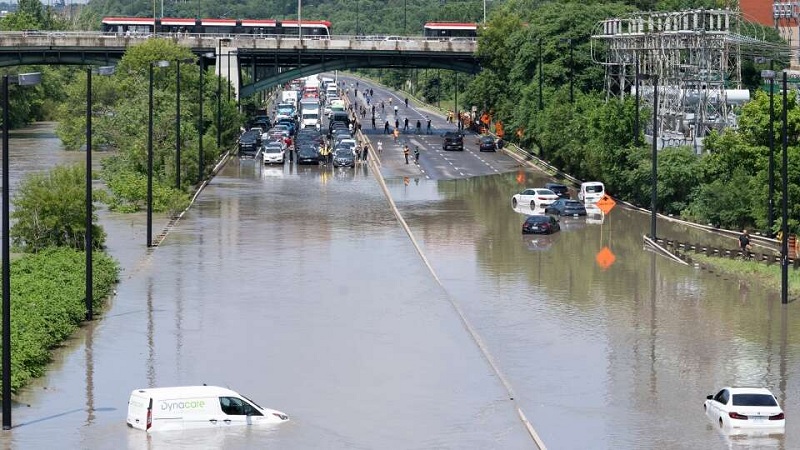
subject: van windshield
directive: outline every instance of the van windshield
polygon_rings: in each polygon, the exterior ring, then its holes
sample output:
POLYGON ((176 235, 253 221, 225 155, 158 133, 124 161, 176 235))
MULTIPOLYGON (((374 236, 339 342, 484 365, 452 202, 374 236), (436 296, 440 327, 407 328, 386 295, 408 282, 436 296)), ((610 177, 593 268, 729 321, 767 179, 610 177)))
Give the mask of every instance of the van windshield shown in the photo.
POLYGON ((263 410, 263 408, 255 402, 250 399, 249 398, 245 396, 240 394, 242 397, 243 398, 253 405, 257 407, 259 409, 263 410))

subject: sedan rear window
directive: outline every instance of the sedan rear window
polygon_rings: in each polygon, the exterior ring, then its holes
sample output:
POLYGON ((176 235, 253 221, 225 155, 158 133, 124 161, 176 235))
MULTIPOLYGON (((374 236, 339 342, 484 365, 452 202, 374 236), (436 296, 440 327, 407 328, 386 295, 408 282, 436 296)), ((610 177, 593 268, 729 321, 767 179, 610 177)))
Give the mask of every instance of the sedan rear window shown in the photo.
POLYGON ((771 395, 763 394, 733 394, 733 406, 762 406, 764 407, 779 406, 775 400, 771 395))

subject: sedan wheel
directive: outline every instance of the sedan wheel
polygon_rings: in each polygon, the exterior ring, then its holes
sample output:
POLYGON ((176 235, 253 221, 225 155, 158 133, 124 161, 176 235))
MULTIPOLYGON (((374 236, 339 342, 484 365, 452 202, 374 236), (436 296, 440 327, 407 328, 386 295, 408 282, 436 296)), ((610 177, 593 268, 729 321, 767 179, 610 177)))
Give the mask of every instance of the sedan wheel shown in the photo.
POLYGON ((516 199, 512 199, 512 207, 516 207, 517 205, 517 201, 516 199))
POLYGON ((536 209, 536 206, 535 201, 531 201, 530 205, 531 209, 536 209))

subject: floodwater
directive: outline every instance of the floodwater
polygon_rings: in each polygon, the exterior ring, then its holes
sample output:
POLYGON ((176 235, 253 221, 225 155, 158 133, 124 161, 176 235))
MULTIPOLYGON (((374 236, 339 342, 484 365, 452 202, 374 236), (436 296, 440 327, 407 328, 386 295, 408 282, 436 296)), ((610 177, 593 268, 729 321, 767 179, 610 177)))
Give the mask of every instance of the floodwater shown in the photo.
MULTIPOLYGON (((233 160, 200 196, 196 204, 152 253, 145 251, 141 216, 100 215, 109 236, 109 250, 125 267, 117 293, 107 311, 58 352, 48 374, 16 397, 14 429, 0 436, 5 448, 41 448, 57 442, 64 448, 535 448, 513 409, 519 405, 550 449, 728 448, 800 448, 800 427, 791 426, 798 415, 798 338, 788 332, 799 325, 796 305, 781 306, 777 295, 754 285, 675 263, 642 249, 642 235, 649 231, 649 216, 619 207, 600 219, 562 219, 562 231, 550 236, 520 236, 524 215, 511 209, 510 196, 519 189, 515 173, 460 180, 387 180, 393 197, 442 284, 429 272, 392 213, 372 174, 363 168, 330 170, 307 166, 263 167, 256 162, 233 160), (204 383, 229 386, 263 405, 287 412, 293 419, 282 426, 148 435, 125 427, 127 396, 134 388, 204 383), (701 407, 705 396, 726 385, 754 385, 770 387, 786 410, 786 435, 727 436, 706 418, 701 407), (452 306, 461 309, 516 397, 514 403, 452 306)), ((658 234, 702 242, 704 234, 660 222, 658 234)), ((17 149, 49 153, 53 159, 71 159, 53 143, 24 147, 12 139, 12 162, 17 149)), ((536 173, 527 173, 528 185, 544 184, 536 173)))
MULTIPOLYGON (((558 449, 717 448, 800 448, 800 427, 792 425, 798 413, 800 341, 788 331, 800 326, 796 304, 781 307, 778 293, 764 291, 762 287, 675 263, 642 249, 642 236, 650 231, 649 215, 617 207, 599 222, 561 218, 562 231, 549 236, 520 236, 524 216, 511 209, 510 196, 520 189, 513 174, 451 181, 392 184, 392 195, 449 294, 458 300, 520 398, 521 406, 547 445, 558 449), (727 386, 769 386, 785 409, 788 426, 785 435, 745 437, 723 434, 705 417, 702 406, 705 396, 727 386), (608 266, 608 252, 613 255, 613 263, 608 266)), ((702 232, 659 221, 659 234, 692 242, 706 242, 702 232)), ((526 185, 541 186, 547 180, 530 171, 526 185)), ((735 240, 726 245, 735 249, 735 240)))

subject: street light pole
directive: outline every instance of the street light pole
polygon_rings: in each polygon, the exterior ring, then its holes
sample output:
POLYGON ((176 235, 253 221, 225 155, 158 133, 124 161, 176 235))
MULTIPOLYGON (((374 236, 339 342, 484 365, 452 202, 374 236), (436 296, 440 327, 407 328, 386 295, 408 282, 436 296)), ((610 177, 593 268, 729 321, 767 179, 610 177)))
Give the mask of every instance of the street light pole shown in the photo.
POLYGON ((147 189, 146 234, 146 247, 152 247, 152 212, 153 164, 153 96, 154 74, 154 66, 165 67, 169 65, 169 61, 150 61, 149 68, 148 112, 147 170, 147 189))
POLYGON ((543 88, 543 70, 542 39, 540 36, 538 39, 538 75, 539 79, 538 94, 538 103, 539 111, 543 111, 543 94, 542 96, 543 88))
POLYGON ((403 32, 404 36, 407 35, 407 0, 404 0, 404 11, 403 20, 404 18, 403 25, 403 32))
POLYGON ((148 102, 148 129, 147 152, 147 167, 146 218, 146 247, 152 247, 152 188, 153 166, 153 82, 154 62, 149 63, 149 79, 148 102))
POLYGON ((658 127, 658 75, 652 75, 654 89, 653 96, 653 131, 652 154, 652 166, 651 175, 652 179, 651 194, 651 238, 655 241, 657 236, 656 232, 657 200, 657 161, 658 157, 657 153, 658 127))
MULTIPOLYGON (((85 293, 86 321, 93 320, 93 204, 92 181, 92 116, 93 110, 92 87, 92 80, 93 68, 87 69, 86 126, 86 166, 85 170, 86 182, 85 196, 86 210, 85 224, 86 228, 85 237, 85 293)), ((115 71, 113 66, 99 67, 96 72, 100 75, 110 75, 115 71)))
POLYGON ((85 302, 86 312, 85 318, 88 321, 93 319, 93 238, 92 231, 93 223, 92 216, 93 212, 92 181, 92 76, 92 68, 87 68, 86 105, 86 166, 85 170, 86 180, 85 195, 86 211, 85 224, 86 228, 85 235, 85 302))
POLYGON ((783 194, 782 198, 781 263, 781 304, 788 304, 788 232, 788 172, 787 168, 788 164, 788 126, 787 111, 788 107, 787 96, 787 74, 784 69, 783 74, 782 86, 783 90, 782 95, 782 166, 782 186, 783 194))
POLYGON ((9 142, 9 123, 10 119, 9 108, 9 84, 13 82, 21 86, 38 84, 41 80, 41 73, 31 73, 15 75, 4 75, 2 85, 3 106, 2 143, 2 253, 2 261, 2 427, 4 431, 12 429, 11 404, 11 303, 10 280, 10 213, 9 142))
POLYGON ((634 133, 633 140, 634 146, 639 146, 640 122, 640 91, 639 70, 638 57, 636 57, 635 66, 635 106, 634 129, 634 133))
POLYGON ((181 184, 181 120, 180 97, 181 76, 180 73, 181 61, 179 58, 176 62, 176 186, 175 184, 176 189, 180 190, 181 184))
MULTIPOLYGON (((774 223, 774 170, 775 168, 774 153, 774 86, 775 72, 772 70, 763 70, 761 74, 763 78, 769 79, 769 128, 770 132, 769 139, 769 152, 768 171, 768 199, 767 222, 767 236, 772 236, 774 223)), ((774 64, 770 61, 771 69, 774 64)))
POLYGON ((217 146, 219 150, 221 147, 221 68, 221 63, 220 59, 222 55, 221 52, 221 41, 219 45, 219 50, 217 54, 216 67, 217 65, 217 93, 216 91, 217 99, 217 109, 216 113, 217 123, 217 146))
POLYGON ((302 8, 302 0, 298 0, 298 35, 300 42, 301 46, 302 44, 302 25, 301 27, 302 19, 302 14, 301 16, 302 8))
POLYGON ((10 212, 9 203, 9 103, 9 75, 4 75, 2 86, 3 103, 2 170, 2 201, 3 207, 2 230, 3 237, 2 248, 2 294, 3 298, 2 313, 2 426, 5 431, 11 429, 11 367, 10 316, 11 312, 10 303, 10 255, 9 216, 10 212))
POLYGON ((199 132, 198 165, 198 174, 197 183, 202 182, 204 171, 204 157, 203 146, 204 124, 204 112, 203 108, 204 90, 205 55, 200 55, 200 62, 199 87, 199 122, 198 126, 199 132))
POLYGON ((573 42, 571 38, 562 38, 559 42, 568 44, 569 48, 569 94, 570 104, 574 103, 574 95, 573 84, 574 76, 573 53, 573 42))

